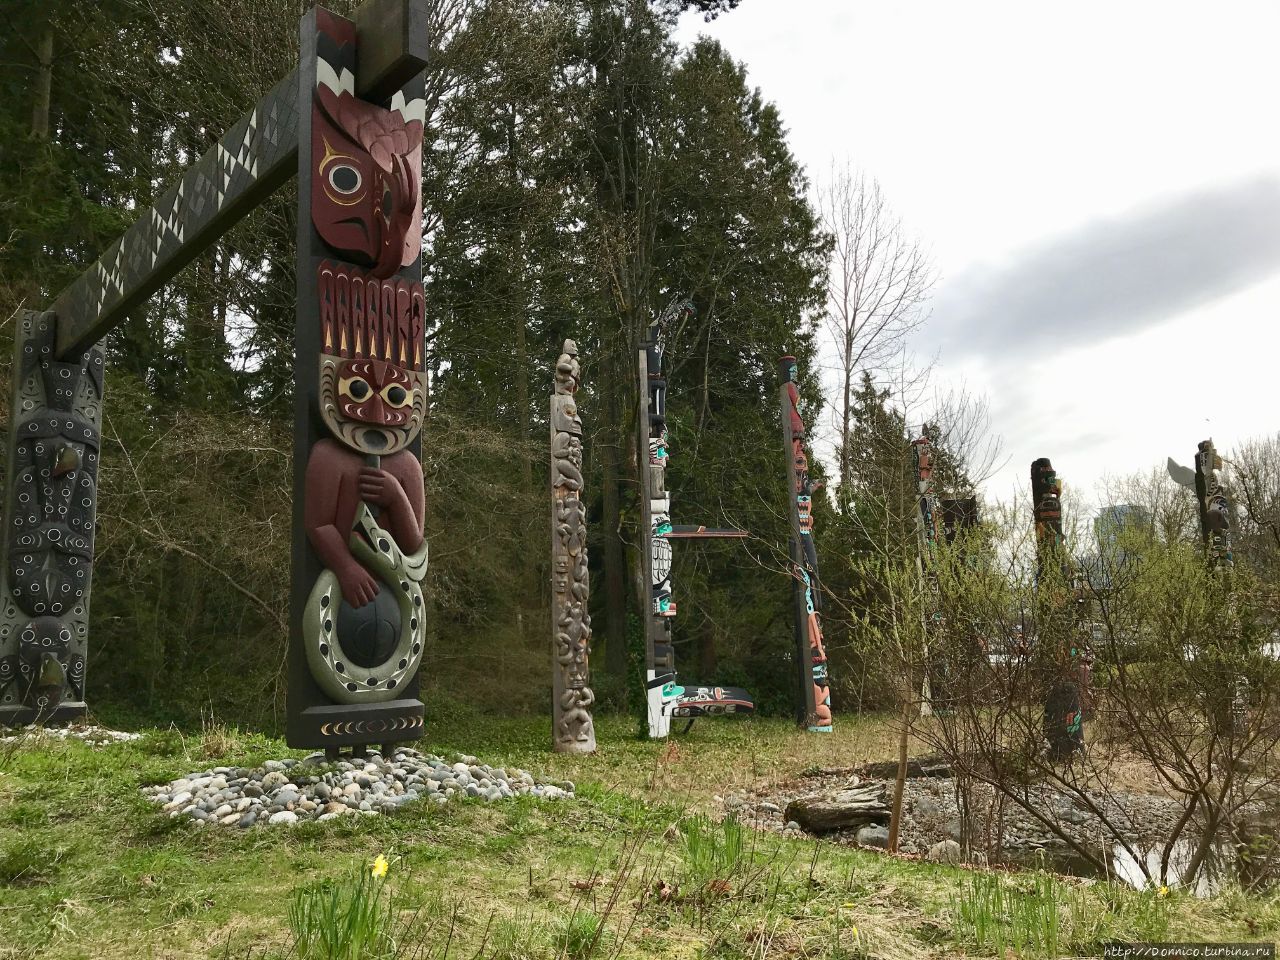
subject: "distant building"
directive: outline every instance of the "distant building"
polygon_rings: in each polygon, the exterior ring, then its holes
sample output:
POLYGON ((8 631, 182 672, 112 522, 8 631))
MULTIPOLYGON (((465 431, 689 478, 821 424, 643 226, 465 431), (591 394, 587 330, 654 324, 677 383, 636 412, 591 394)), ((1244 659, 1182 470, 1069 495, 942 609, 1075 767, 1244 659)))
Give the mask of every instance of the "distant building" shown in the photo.
POLYGON ((1127 546, 1135 536, 1142 537, 1151 535, 1154 529, 1152 514, 1146 507, 1130 504, 1119 504, 1103 507, 1093 522, 1096 552, 1081 558, 1084 569, 1095 588, 1107 589, 1115 571, 1122 569, 1130 562, 1131 556, 1127 546))

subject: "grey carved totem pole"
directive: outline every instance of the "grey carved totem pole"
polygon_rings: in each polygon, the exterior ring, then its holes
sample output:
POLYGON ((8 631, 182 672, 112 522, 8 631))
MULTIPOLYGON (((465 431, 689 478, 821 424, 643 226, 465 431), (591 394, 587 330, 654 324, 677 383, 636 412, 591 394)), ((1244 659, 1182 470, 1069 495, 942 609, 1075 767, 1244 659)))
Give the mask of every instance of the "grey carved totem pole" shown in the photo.
POLYGON ((580 384, 580 367, 576 342, 566 339, 556 364, 554 389, 550 401, 552 514, 551 523, 552 560, 553 750, 563 753, 592 753, 596 745, 591 709, 595 699, 589 684, 588 666, 591 632, 586 512, 583 500, 583 426, 577 409, 576 393, 580 384))
POLYGON ((672 539, 703 539, 746 538, 746 531, 671 524, 671 501, 665 478, 669 458, 666 410, 666 381, 661 374, 667 328, 694 309, 690 301, 677 297, 650 326, 638 354, 639 380, 638 450, 640 487, 641 529, 649 533, 649 550, 641 550, 642 582, 650 587, 649 606, 644 615, 646 654, 645 677, 649 737, 664 738, 669 734, 672 716, 692 719, 703 716, 753 712, 755 706, 748 692, 740 688, 712 686, 682 687, 677 682, 671 622, 676 613, 671 584, 672 539))
POLYGON ((422 650, 423 492, 416 440, 425 410, 424 305, 418 263, 421 212, 420 175, 427 34, 427 0, 368 0, 347 20, 316 7, 300 21, 300 66, 254 106, 43 312, 25 312, 18 323, 3 572, 0 583, 0 723, 69 719, 83 712, 103 374, 102 338, 293 174, 300 174, 293 583, 288 732, 291 745, 331 749, 417 737, 423 721, 415 677, 422 650))
POLYGON ((796 357, 785 356, 779 359, 781 418, 788 481, 791 534, 789 544, 793 583, 794 631, 799 690, 797 721, 811 732, 832 732, 832 717, 827 662, 820 618, 822 591, 818 571, 817 554, 813 539, 812 497, 822 486, 811 479, 805 446, 806 427, 799 413, 799 381, 796 357))

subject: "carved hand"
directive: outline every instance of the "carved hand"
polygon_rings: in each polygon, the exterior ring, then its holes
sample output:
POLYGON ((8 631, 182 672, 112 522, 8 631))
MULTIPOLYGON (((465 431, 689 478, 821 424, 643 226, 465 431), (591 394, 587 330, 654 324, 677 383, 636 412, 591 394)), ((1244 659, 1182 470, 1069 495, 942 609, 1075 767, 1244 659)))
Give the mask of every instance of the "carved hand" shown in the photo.
POLYGON ((379 586, 376 578, 368 571, 358 564, 354 562, 337 574, 343 597, 352 608, 359 608, 372 601, 379 591, 379 586))
POLYGON ((362 467, 359 474, 359 491, 361 499, 369 504, 385 508, 393 512, 409 507, 407 496, 396 478, 385 470, 369 467, 362 467))

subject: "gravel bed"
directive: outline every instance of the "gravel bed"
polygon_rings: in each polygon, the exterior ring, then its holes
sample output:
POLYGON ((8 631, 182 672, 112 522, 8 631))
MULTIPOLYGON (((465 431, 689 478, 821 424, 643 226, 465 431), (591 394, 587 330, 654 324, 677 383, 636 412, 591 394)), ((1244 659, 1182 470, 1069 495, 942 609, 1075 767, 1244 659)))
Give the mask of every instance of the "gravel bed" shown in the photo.
POLYGON ((269 760, 257 768, 219 766, 160 785, 143 788, 143 793, 172 817, 186 817, 200 825, 248 828, 258 824, 289 825, 312 820, 323 822, 338 817, 389 813, 414 801, 442 805, 455 797, 473 797, 492 802, 527 794, 549 800, 569 798, 575 794, 572 782, 541 782, 525 771, 482 764, 473 756, 457 755, 451 761, 401 746, 387 759, 371 748, 366 758, 328 762, 322 752, 302 759, 269 760))

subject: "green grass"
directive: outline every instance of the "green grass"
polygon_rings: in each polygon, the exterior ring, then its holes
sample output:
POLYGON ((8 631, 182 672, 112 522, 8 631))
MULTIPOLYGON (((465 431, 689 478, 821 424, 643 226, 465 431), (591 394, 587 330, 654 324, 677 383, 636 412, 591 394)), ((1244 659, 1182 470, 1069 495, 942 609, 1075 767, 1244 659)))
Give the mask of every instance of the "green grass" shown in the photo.
POLYGON ((598 717, 599 754, 583 758, 552 755, 548 720, 435 708, 422 749, 476 754, 483 762, 524 767, 550 780, 574 780, 580 796, 573 802, 461 802, 442 807, 403 808, 390 817, 347 818, 285 830, 196 827, 165 816, 137 792, 139 787, 223 763, 241 766, 288 754, 280 742, 213 723, 205 731, 149 730, 141 741, 96 749, 63 742, 29 742, 0 761, 0 958, 131 960, 154 958, 296 958, 307 956, 304 932, 351 925, 352 880, 380 853, 393 862, 376 906, 363 900, 354 925, 374 937, 362 956, 514 960, 613 958, 877 958, 1003 956, 1005 946, 1037 956, 1097 953, 1111 939, 1273 940, 1280 936, 1280 899, 1229 891, 1210 900, 1139 893, 1101 883, 1089 885, 1036 873, 1006 875, 924 864, 808 840, 761 834, 719 816, 716 796, 758 781, 787 779, 810 767, 846 766, 886 757, 892 740, 881 721, 845 719, 831 736, 806 736, 784 720, 700 721, 689 735, 663 745, 636 740, 632 717, 598 717))

